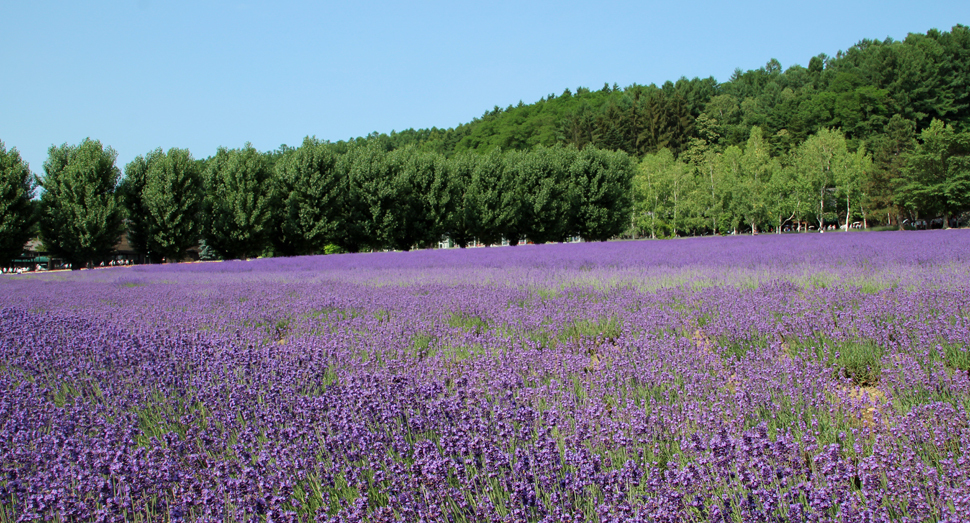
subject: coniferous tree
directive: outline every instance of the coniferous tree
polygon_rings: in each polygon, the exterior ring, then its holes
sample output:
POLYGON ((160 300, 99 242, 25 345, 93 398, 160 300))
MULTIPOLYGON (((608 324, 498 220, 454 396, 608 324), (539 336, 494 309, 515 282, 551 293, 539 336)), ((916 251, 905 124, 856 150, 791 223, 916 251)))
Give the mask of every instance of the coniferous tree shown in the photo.
POLYGON ((612 150, 630 150, 632 146, 629 142, 630 127, 631 123, 627 118, 629 111, 625 111, 611 99, 599 116, 596 122, 597 143, 597 147, 612 150))
POLYGON ((873 151, 873 171, 865 182, 868 206, 871 214, 885 215, 887 225, 895 219, 898 227, 902 228, 902 216, 904 209, 894 196, 895 187, 902 182, 907 153, 915 146, 915 122, 908 120, 897 114, 890 119, 881 133, 872 138, 869 148, 873 151))

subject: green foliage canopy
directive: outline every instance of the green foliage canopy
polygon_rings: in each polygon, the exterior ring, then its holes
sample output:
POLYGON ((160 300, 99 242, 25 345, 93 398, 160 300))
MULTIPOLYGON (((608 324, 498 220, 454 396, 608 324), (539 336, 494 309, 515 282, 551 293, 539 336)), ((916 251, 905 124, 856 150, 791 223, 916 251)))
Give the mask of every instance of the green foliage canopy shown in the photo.
POLYGON ((27 163, 23 161, 16 148, 6 149, 4 143, 0 140, 0 266, 6 266, 14 258, 22 253, 26 242, 30 239, 35 219, 33 206, 31 202, 35 186, 35 182, 27 163))
POLYGON ((121 174, 115 164, 117 153, 109 147, 105 149, 99 141, 86 139, 77 146, 64 145, 51 147, 48 152, 48 158, 44 165, 45 175, 39 179, 39 184, 44 190, 41 200, 40 232, 44 245, 51 253, 68 261, 75 270, 95 260, 103 260, 110 255, 118 241, 122 231, 123 208, 116 190, 121 174))
POLYGON ((274 244, 277 254, 290 255, 302 255, 323 252, 326 246, 335 242, 343 221, 340 211, 342 203, 345 198, 343 181, 336 165, 338 157, 331 145, 307 136, 299 148, 290 151, 276 163, 275 175, 275 190, 279 197, 278 216, 275 221, 278 229, 274 239, 274 244))
POLYGON ((948 227, 949 217, 957 213, 970 210, 970 132, 957 133, 951 125, 947 125, 939 120, 934 120, 929 127, 920 133, 920 141, 910 155, 897 191, 897 196, 902 205, 918 212, 924 216, 942 215, 944 219, 944 226, 948 227))
POLYGON ((202 215, 203 197, 202 176, 198 166, 188 150, 173 148, 166 153, 159 148, 144 156, 137 157, 126 166, 124 179, 119 187, 128 215, 129 243, 138 251, 144 253, 157 262, 163 259, 178 261, 184 258, 188 249, 198 244, 202 229, 202 215))
POLYGON ((267 160, 248 143, 244 148, 229 150, 221 147, 215 157, 211 159, 204 176, 207 223, 204 232, 206 243, 223 257, 228 259, 257 257, 269 249, 270 234, 273 228, 272 212, 275 202, 271 172, 267 160))

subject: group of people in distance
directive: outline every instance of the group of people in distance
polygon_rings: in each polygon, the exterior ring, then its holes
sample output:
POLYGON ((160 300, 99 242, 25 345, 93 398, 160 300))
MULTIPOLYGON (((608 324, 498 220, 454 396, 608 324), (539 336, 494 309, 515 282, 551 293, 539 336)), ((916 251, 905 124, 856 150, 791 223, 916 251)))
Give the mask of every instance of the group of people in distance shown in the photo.
MULTIPOLYGON (((31 272, 38 272, 47 270, 47 267, 40 264, 36 264, 32 267, 28 266, 4 267, 0 268, 0 274, 16 274, 18 275, 31 272)), ((113 267, 134 265, 133 261, 128 259, 116 260, 115 259, 105 262, 100 262, 96 267, 113 267)), ((70 263, 65 263, 57 267, 53 267, 56 269, 71 269, 72 267, 70 263)))
POLYGON ((34 268, 18 266, 19 267, 8 267, 0 268, 0 273, 7 274, 21 274, 34 271, 39 271, 44 270, 38 263, 34 268))

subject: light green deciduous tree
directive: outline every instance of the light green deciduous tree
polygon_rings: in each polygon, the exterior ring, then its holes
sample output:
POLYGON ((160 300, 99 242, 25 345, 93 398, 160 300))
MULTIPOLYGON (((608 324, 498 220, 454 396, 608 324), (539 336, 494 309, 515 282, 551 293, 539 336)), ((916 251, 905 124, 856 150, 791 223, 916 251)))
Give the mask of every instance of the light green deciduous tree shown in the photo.
POLYGON ((906 166, 903 170, 903 178, 896 192, 897 198, 908 208, 926 216, 941 215, 944 219, 944 227, 949 227, 949 218, 958 213, 970 209, 970 132, 957 133, 951 125, 947 125, 938 120, 934 120, 931 125, 920 133, 920 142, 912 152, 908 154, 906 166))

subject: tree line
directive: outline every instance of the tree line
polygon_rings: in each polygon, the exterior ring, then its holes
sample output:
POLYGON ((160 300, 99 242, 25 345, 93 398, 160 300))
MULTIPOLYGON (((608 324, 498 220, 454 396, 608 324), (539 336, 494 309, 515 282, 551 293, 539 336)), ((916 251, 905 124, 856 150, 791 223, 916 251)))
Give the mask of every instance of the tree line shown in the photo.
POLYGON ((389 151, 378 144, 334 144, 307 137, 301 146, 261 154, 250 145, 237 149, 220 148, 213 157, 197 161, 186 149, 154 150, 131 161, 122 172, 116 165, 117 152, 95 140, 51 147, 41 176, 34 177, 17 152, 0 144, 5 219, 0 225, 4 263, 21 253, 26 240, 36 231, 47 251, 79 268, 109 256, 124 230, 133 248, 154 261, 184 259, 187 250, 200 244, 205 252, 224 259, 383 249, 405 250, 432 246, 447 237, 461 248, 476 240, 484 244, 563 241, 576 235, 593 241, 608 239, 626 229, 632 206, 631 184, 636 164, 623 152, 564 146, 538 147, 531 150, 457 155, 450 157, 406 147, 389 151), (42 189, 39 201, 30 201, 37 185, 42 189))
POLYGON ((803 231, 837 226, 847 230, 858 221, 866 229, 873 222, 889 223, 895 215, 898 227, 902 227, 901 215, 915 221, 940 217, 942 227, 948 227, 952 219, 970 210, 970 132, 957 132, 953 126, 936 119, 916 137, 914 122, 895 114, 886 124, 886 145, 874 155, 862 144, 852 151, 850 139, 839 129, 822 128, 783 156, 772 156, 770 143, 759 126, 752 127, 746 143, 721 149, 711 145, 713 131, 707 130, 703 138, 693 138, 687 150, 677 157, 668 148, 643 156, 634 179, 635 211, 631 222, 632 234, 654 237, 788 230, 803 231))

